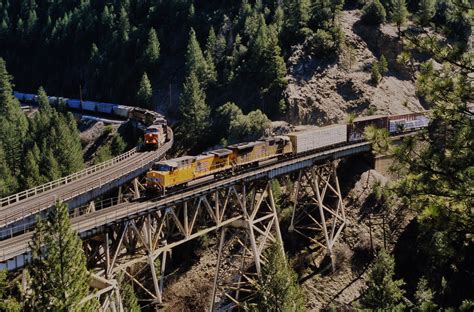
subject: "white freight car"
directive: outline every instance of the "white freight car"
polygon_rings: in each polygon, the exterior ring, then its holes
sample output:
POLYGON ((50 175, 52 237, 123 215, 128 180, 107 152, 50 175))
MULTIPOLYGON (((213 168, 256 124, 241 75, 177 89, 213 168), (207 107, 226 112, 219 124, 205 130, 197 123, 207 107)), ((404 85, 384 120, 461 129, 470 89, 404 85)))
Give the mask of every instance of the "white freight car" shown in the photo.
POLYGON ((319 148, 333 145, 346 142, 347 138, 347 125, 333 125, 331 126, 323 127, 305 131, 298 132, 294 132, 287 135, 290 139, 292 143, 294 152, 297 153, 301 153, 319 148))

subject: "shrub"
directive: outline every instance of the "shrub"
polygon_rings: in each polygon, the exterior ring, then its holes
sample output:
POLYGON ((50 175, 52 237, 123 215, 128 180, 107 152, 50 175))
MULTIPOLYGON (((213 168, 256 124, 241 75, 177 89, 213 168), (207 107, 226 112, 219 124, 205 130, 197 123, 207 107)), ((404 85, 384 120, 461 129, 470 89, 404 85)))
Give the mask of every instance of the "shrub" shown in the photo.
POLYGON ((363 10, 363 14, 361 19, 363 23, 370 25, 377 25, 383 24, 386 20, 386 13, 385 9, 379 0, 375 0, 364 6, 363 10))

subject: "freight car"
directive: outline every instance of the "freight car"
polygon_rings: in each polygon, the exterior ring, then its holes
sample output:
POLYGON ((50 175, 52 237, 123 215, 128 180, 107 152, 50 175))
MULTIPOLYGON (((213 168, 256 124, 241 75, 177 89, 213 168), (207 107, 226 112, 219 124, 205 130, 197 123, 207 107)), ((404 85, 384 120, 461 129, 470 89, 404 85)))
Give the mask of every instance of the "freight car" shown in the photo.
MULTIPOLYGON (((121 119, 134 119, 143 125, 145 145, 146 149, 156 149, 167 141, 167 123, 165 118, 161 114, 146 109, 108 103, 89 101, 83 101, 76 99, 72 99, 59 97, 49 96, 48 100, 51 106, 58 107, 62 103, 68 108, 72 110, 88 112, 95 114, 109 115, 121 119)), ((28 104, 38 104, 38 96, 34 94, 29 94, 17 92, 13 92, 14 96, 22 102, 28 104)))
POLYGON ((364 140, 364 132, 366 127, 371 126, 381 129, 386 129, 392 136, 402 132, 418 130, 428 125, 428 119, 422 112, 404 115, 386 116, 369 116, 355 119, 351 124, 334 125, 294 132, 284 136, 278 136, 261 139, 254 142, 248 142, 231 145, 226 148, 212 151, 196 156, 184 156, 179 158, 158 162, 146 175, 146 185, 148 191, 160 191, 163 195, 168 190, 183 187, 222 175, 232 174, 244 168, 257 166, 269 161, 330 148, 364 140))

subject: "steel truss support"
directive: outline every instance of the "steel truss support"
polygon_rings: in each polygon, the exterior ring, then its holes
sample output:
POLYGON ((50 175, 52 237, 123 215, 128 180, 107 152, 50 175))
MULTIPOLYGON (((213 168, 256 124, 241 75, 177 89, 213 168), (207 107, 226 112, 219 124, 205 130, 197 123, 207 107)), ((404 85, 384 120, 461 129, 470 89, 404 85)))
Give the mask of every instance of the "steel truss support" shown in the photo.
POLYGON ((336 171, 336 162, 326 164, 312 167, 308 169, 302 170, 297 173, 297 179, 294 190, 294 202, 289 230, 303 236, 310 242, 324 250, 330 257, 333 271, 335 267, 335 260, 333 252, 334 244, 339 236, 346 223, 345 208, 342 198, 336 171))
POLYGON ((234 261, 227 260, 235 265, 234 279, 229 280, 229 272, 223 276, 221 270, 217 270, 214 282, 213 299, 219 298, 219 302, 226 301, 238 306, 241 299, 249 295, 249 290, 253 282, 261 274, 261 267, 266 261, 263 251, 271 243, 277 241, 283 247, 275 203, 270 181, 263 182, 234 185, 198 196, 191 200, 181 202, 158 211, 150 211, 146 214, 128 220, 123 223, 110 226, 107 233, 87 240, 84 244, 89 267, 94 267, 101 276, 107 280, 114 279, 121 275, 136 286, 144 296, 141 300, 151 300, 156 303, 162 303, 165 280, 166 261, 171 257, 173 248, 198 237, 217 231, 222 232, 218 264, 218 269, 225 256, 224 244, 231 244, 238 247, 238 254, 234 261), (226 233, 235 233, 231 236, 227 236, 226 233))

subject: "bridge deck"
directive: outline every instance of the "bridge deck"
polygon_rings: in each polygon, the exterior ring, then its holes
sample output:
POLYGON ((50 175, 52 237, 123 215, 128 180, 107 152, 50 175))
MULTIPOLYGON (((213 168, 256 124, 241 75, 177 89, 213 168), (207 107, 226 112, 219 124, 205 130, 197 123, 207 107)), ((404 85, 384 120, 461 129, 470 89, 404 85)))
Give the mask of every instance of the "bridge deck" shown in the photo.
MULTIPOLYGON (((290 173, 305 167, 309 167, 320 161, 341 158, 361 153, 370 151, 370 144, 366 142, 362 142, 335 148, 329 150, 316 152, 308 155, 298 155, 293 158, 281 160, 279 162, 265 165, 246 171, 234 176, 211 181, 190 187, 164 197, 153 198, 145 202, 138 202, 124 203, 101 210, 77 217, 72 219, 73 226, 82 237, 86 237, 97 234, 103 230, 107 224, 117 223, 127 218, 131 218, 147 211, 154 210, 164 209, 175 203, 189 199, 209 192, 213 190, 218 189, 244 181, 250 181, 265 178, 272 178, 290 173)), ((28 244, 31 238, 31 233, 25 233, 25 234, 2 241, 0 241, 0 269, 5 268, 12 269, 21 266, 28 258, 28 244)))

